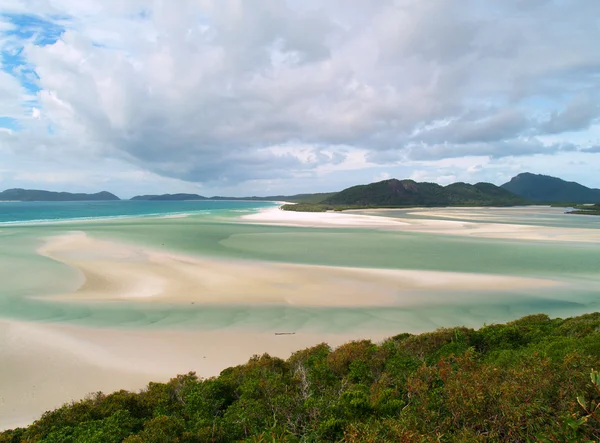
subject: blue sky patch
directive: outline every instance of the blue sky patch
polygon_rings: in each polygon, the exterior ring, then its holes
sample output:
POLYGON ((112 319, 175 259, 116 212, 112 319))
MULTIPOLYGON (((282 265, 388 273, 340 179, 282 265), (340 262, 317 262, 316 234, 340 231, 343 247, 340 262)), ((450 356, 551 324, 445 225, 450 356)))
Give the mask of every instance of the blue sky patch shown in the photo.
POLYGON ((5 13, 0 15, 3 21, 13 24, 13 28, 3 32, 4 36, 14 37, 21 40, 33 40, 34 44, 39 45, 46 45, 55 43, 65 31, 65 27, 55 22, 47 20, 38 16, 26 14, 13 14, 5 13))
POLYGON ((0 128, 4 129, 17 130, 19 129, 19 124, 17 120, 9 117, 6 117, 0 116, 0 128))
MULTIPOLYGON (((24 14, 2 13, 0 17, 0 21, 10 24, 9 28, 0 32, 0 36, 4 42, 4 47, 0 47, 0 65, 2 70, 15 77, 28 92, 34 95, 40 90, 38 83, 39 77, 35 71, 35 67, 28 63, 23 54, 24 44, 30 42, 39 46, 54 44, 66 30, 64 23, 68 23, 68 17, 58 16, 53 16, 47 19, 33 14, 24 14)), ((0 117, 0 127, 15 130, 19 130, 19 125, 16 120, 6 117, 0 117)), ((29 101, 23 106, 30 109, 37 106, 36 102, 29 101)))

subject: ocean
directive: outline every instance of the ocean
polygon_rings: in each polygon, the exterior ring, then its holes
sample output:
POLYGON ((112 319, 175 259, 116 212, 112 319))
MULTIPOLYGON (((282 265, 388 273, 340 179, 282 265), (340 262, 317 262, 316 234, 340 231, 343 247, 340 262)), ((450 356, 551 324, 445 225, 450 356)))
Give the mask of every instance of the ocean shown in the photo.
POLYGON ((49 222, 53 221, 72 220, 104 219, 134 217, 148 217, 166 215, 211 213, 211 212, 222 213, 229 211, 245 211, 265 207, 274 206, 274 202, 211 200, 189 201, 139 201, 123 200, 117 201, 63 202, 0 202, 0 224, 17 223, 49 222))

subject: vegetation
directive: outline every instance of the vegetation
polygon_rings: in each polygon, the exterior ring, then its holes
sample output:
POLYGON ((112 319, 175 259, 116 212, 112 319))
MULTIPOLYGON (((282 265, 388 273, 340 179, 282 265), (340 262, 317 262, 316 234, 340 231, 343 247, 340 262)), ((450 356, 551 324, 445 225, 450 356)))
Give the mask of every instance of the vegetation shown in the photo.
POLYGON ((298 203, 313 204, 318 204, 322 202, 326 199, 336 194, 337 193, 317 193, 313 194, 300 194, 289 196, 285 196, 281 195, 277 196, 271 196, 262 198, 262 199, 272 201, 282 201, 298 203))
POLYGON ((542 175, 537 175, 529 173, 522 173, 512 178, 509 182, 502 185, 503 188, 526 199, 540 203, 568 202, 575 203, 592 203, 600 200, 600 189, 592 189, 575 182, 570 182, 554 177, 542 175))
POLYGON ((322 204, 335 206, 384 207, 435 206, 506 206, 523 204, 527 203, 524 199, 520 198, 501 188, 489 183, 478 183, 474 185, 463 183, 455 183, 444 187, 434 183, 418 183, 412 180, 403 180, 392 179, 366 185, 361 185, 348 188, 323 201, 322 204))
POLYGON ((116 196, 110 192, 104 191, 94 194, 59 192, 54 192, 42 190, 29 190, 16 188, 14 189, 10 189, 0 192, 0 201, 22 201, 26 202, 39 201, 104 201, 121 200, 116 196))
POLYGON ((574 206, 575 210, 568 212, 569 214, 592 215, 600 215, 600 203, 595 203, 597 204, 589 205, 580 205, 574 206))
POLYGON ((329 210, 334 209, 331 206, 319 204, 303 203, 299 203, 297 204, 286 204, 281 206, 281 210, 300 212, 325 212, 329 210))
POLYGON ((177 194, 173 194, 151 195, 141 195, 131 198, 131 200, 159 201, 178 201, 201 200, 207 200, 207 198, 197 194, 193 194, 179 193, 177 194))
POLYGON ((286 360, 263 355, 253 357, 247 364, 226 369, 218 377, 200 380, 193 373, 178 376, 167 383, 151 383, 140 394, 121 391, 107 395, 99 393, 45 414, 28 428, 11 430, 0 434, 0 442, 223 442, 236 441, 259 442, 376 442, 389 441, 422 442, 578 442, 600 440, 600 376, 592 369, 600 367, 600 312, 563 320, 535 314, 503 325, 490 325, 477 330, 459 327, 418 335, 400 334, 378 345, 366 340, 351 342, 333 350, 325 344, 299 351, 286 360))

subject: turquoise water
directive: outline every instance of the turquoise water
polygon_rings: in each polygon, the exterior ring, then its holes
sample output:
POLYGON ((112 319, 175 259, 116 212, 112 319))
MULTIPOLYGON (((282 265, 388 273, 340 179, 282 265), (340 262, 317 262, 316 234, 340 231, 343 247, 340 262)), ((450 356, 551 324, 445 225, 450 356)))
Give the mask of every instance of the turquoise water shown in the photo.
POLYGON ((206 212, 219 212, 235 210, 247 210, 257 208, 273 206, 274 202, 232 201, 132 201, 71 202, 0 202, 0 224, 23 222, 33 222, 67 220, 80 220, 104 218, 136 217, 145 216, 157 216, 171 214, 188 214, 206 212))
MULTIPOLYGON (((504 321, 539 312, 561 317, 600 310, 600 243, 505 240, 370 229, 281 227, 240 223, 238 216, 274 204, 262 202, 202 202, 145 202, 67 203, 0 203, 0 214, 5 223, 0 229, 0 316, 38 322, 59 322, 111 328, 224 328, 237 327, 256 330, 313 330, 336 332, 381 330, 390 331, 426 331, 440 326, 463 325, 471 326, 504 321), (560 286, 543 289, 446 292, 442 287, 435 295, 436 303, 418 301, 433 294, 414 292, 415 303, 409 307, 318 308, 283 305, 200 305, 154 304, 127 302, 53 302, 45 296, 73 291, 81 283, 75 270, 35 253, 45 237, 82 230, 93 237, 151 246, 155 248, 196 255, 234 259, 371 268, 430 270, 539 277, 555 280, 560 286), (31 220, 56 220, 62 223, 32 223, 31 220), (165 216, 183 213, 191 215, 171 219, 165 216)), ((595 228, 597 221, 591 217, 566 216, 561 212, 535 209, 498 212, 478 209, 469 213, 469 219, 508 223, 516 222, 535 225, 595 228)))
MULTIPOLYGON (((400 209, 394 210, 378 211, 377 215, 385 217, 416 219, 433 219, 453 221, 461 221, 538 226, 579 228, 600 229, 600 217, 571 214, 566 213, 574 208, 566 208, 537 206, 533 207, 493 208, 442 208, 438 210, 400 209)), ((372 215, 373 211, 357 211, 361 213, 372 215)))

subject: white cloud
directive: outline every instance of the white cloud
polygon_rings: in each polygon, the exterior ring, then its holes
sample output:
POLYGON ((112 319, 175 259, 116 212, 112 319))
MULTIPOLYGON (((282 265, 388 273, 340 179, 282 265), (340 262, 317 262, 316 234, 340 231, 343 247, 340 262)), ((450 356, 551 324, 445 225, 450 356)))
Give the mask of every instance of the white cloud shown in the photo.
MULTIPOLYGON (((124 1, 113 0, 5 0, 0 11, 40 14, 68 28, 56 43, 43 46, 25 41, 22 55, 37 74, 40 89, 34 105, 23 106, 27 93, 12 75, 0 72, 0 116, 18 117, 23 128, 17 133, 0 136, 0 146, 22 157, 50 158, 75 157, 92 166, 102 158, 165 177, 204 184, 213 189, 247 190, 241 183, 255 184, 257 192, 266 181, 307 186, 304 180, 381 165, 390 171, 401 164, 478 156, 482 167, 456 165, 433 178, 484 178, 488 164, 503 164, 500 158, 543 154, 556 157, 566 149, 578 149, 563 133, 587 133, 598 119, 600 54, 595 47, 600 35, 595 18, 600 14, 599 1, 582 0, 576 9, 564 2, 508 0, 497 4, 479 0, 383 1, 286 2, 267 0, 251 3, 236 0, 124 1), (547 142, 549 134, 561 141, 547 142)), ((495 170, 486 177, 496 180, 495 170)))

